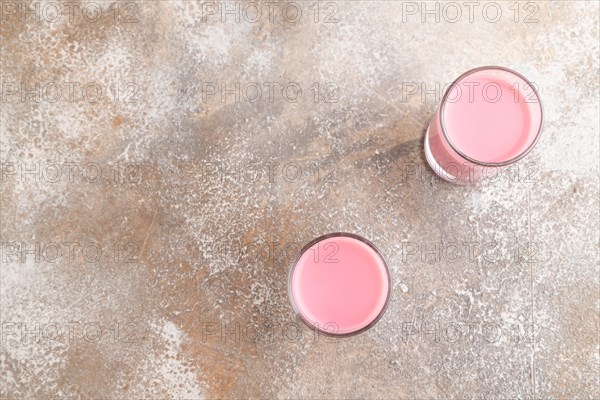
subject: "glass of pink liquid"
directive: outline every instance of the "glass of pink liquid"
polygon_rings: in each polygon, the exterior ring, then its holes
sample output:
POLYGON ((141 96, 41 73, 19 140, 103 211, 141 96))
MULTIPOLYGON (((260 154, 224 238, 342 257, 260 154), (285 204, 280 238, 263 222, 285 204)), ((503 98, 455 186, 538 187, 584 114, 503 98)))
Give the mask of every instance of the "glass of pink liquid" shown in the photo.
POLYGON ((437 112, 430 124, 425 137, 424 148, 427 161, 436 174, 448 181, 459 184, 467 184, 494 177, 504 167, 508 167, 522 158, 534 147, 540 136, 543 120, 542 107, 538 93, 532 83, 518 73, 506 68, 494 66, 487 66, 470 70, 459 77, 452 83, 444 95, 437 112))
POLYGON ((380 253, 373 244, 360 236, 348 233, 332 233, 314 239, 302 249, 290 271, 288 284, 289 298, 298 318, 311 328, 321 333, 332 336, 349 336, 363 332, 373 326, 383 316, 389 301, 391 289, 391 280, 388 266, 380 253))

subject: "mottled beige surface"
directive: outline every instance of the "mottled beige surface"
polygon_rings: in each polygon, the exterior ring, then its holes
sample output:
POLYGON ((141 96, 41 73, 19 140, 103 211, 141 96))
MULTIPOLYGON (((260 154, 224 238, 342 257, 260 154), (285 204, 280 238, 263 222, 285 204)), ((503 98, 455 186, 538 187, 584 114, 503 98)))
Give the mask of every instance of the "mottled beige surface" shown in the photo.
MULTIPOLYGON (((502 1, 502 17, 496 24, 483 18, 481 1, 470 22, 466 6, 458 23, 446 22, 456 14, 442 2, 440 23, 432 16, 410 13, 422 2, 362 1, 321 3, 317 23, 312 2, 301 2, 303 13, 297 24, 281 15, 281 9, 257 22, 220 20, 219 15, 202 20, 203 4, 195 1, 147 1, 117 8, 108 1, 76 3, 72 20, 64 15, 55 22, 47 1, 35 2, 48 11, 39 22, 2 0, 1 49, 1 214, 2 220, 0 396, 7 399, 64 397, 118 399, 153 398, 490 398, 599 399, 599 149, 598 2, 574 1, 519 3, 519 22, 515 22, 514 3, 502 1), (467 69, 482 65, 502 65, 516 69, 538 85, 545 108, 545 130, 537 148, 501 180, 468 187, 451 186, 432 176, 423 158, 422 138, 440 98, 408 94, 419 84, 431 89, 449 82, 467 69), (312 238, 331 231, 353 231, 376 243, 392 268, 393 290, 390 306, 382 320, 367 333, 340 340, 326 339, 297 324, 287 298, 287 270, 297 250, 312 238), (233 84, 298 82, 304 94, 295 104, 278 95, 255 102, 202 96, 203 82, 233 84), (105 88, 97 103, 82 97, 80 88, 93 82, 105 88), (13 93, 22 82, 30 90, 41 84, 41 100, 13 93), (63 98, 54 101, 51 82, 64 86, 63 98), (14 256, 16 243, 39 253, 14 256), (78 83, 71 100, 65 82, 78 83), (337 7, 336 22, 323 20, 337 7), (102 17, 95 23, 93 11, 102 6, 102 17), (322 93, 317 104, 314 100, 314 83, 322 93), (522 21, 538 7, 533 23, 522 21), (53 162, 64 168, 57 180, 53 162)), ((486 7, 490 21, 496 11, 486 7)))

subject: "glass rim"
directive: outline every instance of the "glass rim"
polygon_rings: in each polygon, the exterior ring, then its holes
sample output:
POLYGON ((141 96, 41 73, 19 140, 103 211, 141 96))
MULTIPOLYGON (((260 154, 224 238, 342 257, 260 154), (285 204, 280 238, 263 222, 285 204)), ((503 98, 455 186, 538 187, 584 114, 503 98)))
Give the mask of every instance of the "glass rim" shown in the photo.
POLYGON ((455 79, 449 87, 442 98, 438 115, 442 134, 452 150, 471 163, 488 167, 498 167, 507 166, 515 163, 525 157, 535 146, 539 140, 542 131, 544 119, 544 111, 540 96, 537 90, 528 79, 518 72, 508 68, 500 66, 489 65, 471 69, 465 72, 455 79), (533 91, 537 99, 540 111, 540 119, 538 129, 532 142, 522 151, 516 156, 508 160, 499 162, 487 162, 481 161, 467 155, 459 149, 450 139, 447 133, 443 118, 445 107, 448 102, 447 98, 452 88, 465 78, 473 74, 485 70, 497 70, 514 75, 525 82, 533 91))
POLYGON ((390 301, 392 290, 392 283, 390 269, 385 259, 380 251, 373 243, 361 236, 356 234, 345 232, 334 232, 322 235, 312 240, 300 249, 291 266, 288 273, 288 298, 297 317, 310 329, 320 334, 332 337, 348 337, 357 335, 366 331, 373 327, 383 316, 387 310, 390 301), (304 254, 307 251, 315 244, 333 237, 345 237, 355 239, 369 246, 377 255, 381 260, 385 269, 388 285, 386 299, 383 306, 375 318, 365 326, 355 331, 344 333, 334 333, 320 329, 314 325, 314 323, 305 318, 295 301, 292 289, 292 283, 293 275, 299 260, 304 254))

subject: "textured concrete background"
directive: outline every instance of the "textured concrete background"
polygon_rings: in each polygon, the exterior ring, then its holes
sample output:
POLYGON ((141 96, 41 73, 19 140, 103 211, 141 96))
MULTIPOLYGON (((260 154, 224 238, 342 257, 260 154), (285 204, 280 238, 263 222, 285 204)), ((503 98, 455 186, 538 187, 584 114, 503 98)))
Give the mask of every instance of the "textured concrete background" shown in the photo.
POLYGON ((235 12, 221 17, 222 7, 194 1, 75 2, 59 11, 47 1, 19 3, 2 0, 1 47, 1 233, 2 251, 0 308, 2 327, 0 392, 1 398, 391 398, 414 399, 445 398, 599 398, 599 101, 599 4, 585 1, 478 2, 472 11, 462 3, 427 3, 428 15, 421 2, 370 1, 261 4, 261 18, 252 4, 226 3, 235 12), (533 152, 499 179, 469 187, 451 186, 432 175, 423 158, 422 139, 445 85, 466 70, 483 64, 513 67, 538 85, 545 108, 545 131, 533 152), (287 272, 296 251, 314 237, 334 230, 362 234, 380 248, 392 269, 393 291, 389 310, 375 327, 364 334, 336 341, 324 338, 297 324, 287 298, 287 272), (235 89, 239 83, 241 94, 211 95, 215 88, 235 89), (263 88, 262 97, 253 102, 257 85, 263 88))

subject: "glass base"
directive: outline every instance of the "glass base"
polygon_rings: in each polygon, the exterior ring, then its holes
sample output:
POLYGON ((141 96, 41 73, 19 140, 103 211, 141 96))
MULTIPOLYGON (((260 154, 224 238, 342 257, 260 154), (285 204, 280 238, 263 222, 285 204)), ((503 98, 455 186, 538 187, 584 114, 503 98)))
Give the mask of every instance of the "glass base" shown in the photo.
POLYGON ((443 169, 437 162, 433 156, 429 144, 429 126, 425 135, 424 146, 424 150, 426 159, 429 165, 436 174, 441 178, 448 182, 457 184, 461 184, 460 180, 456 177, 450 174, 443 169))

